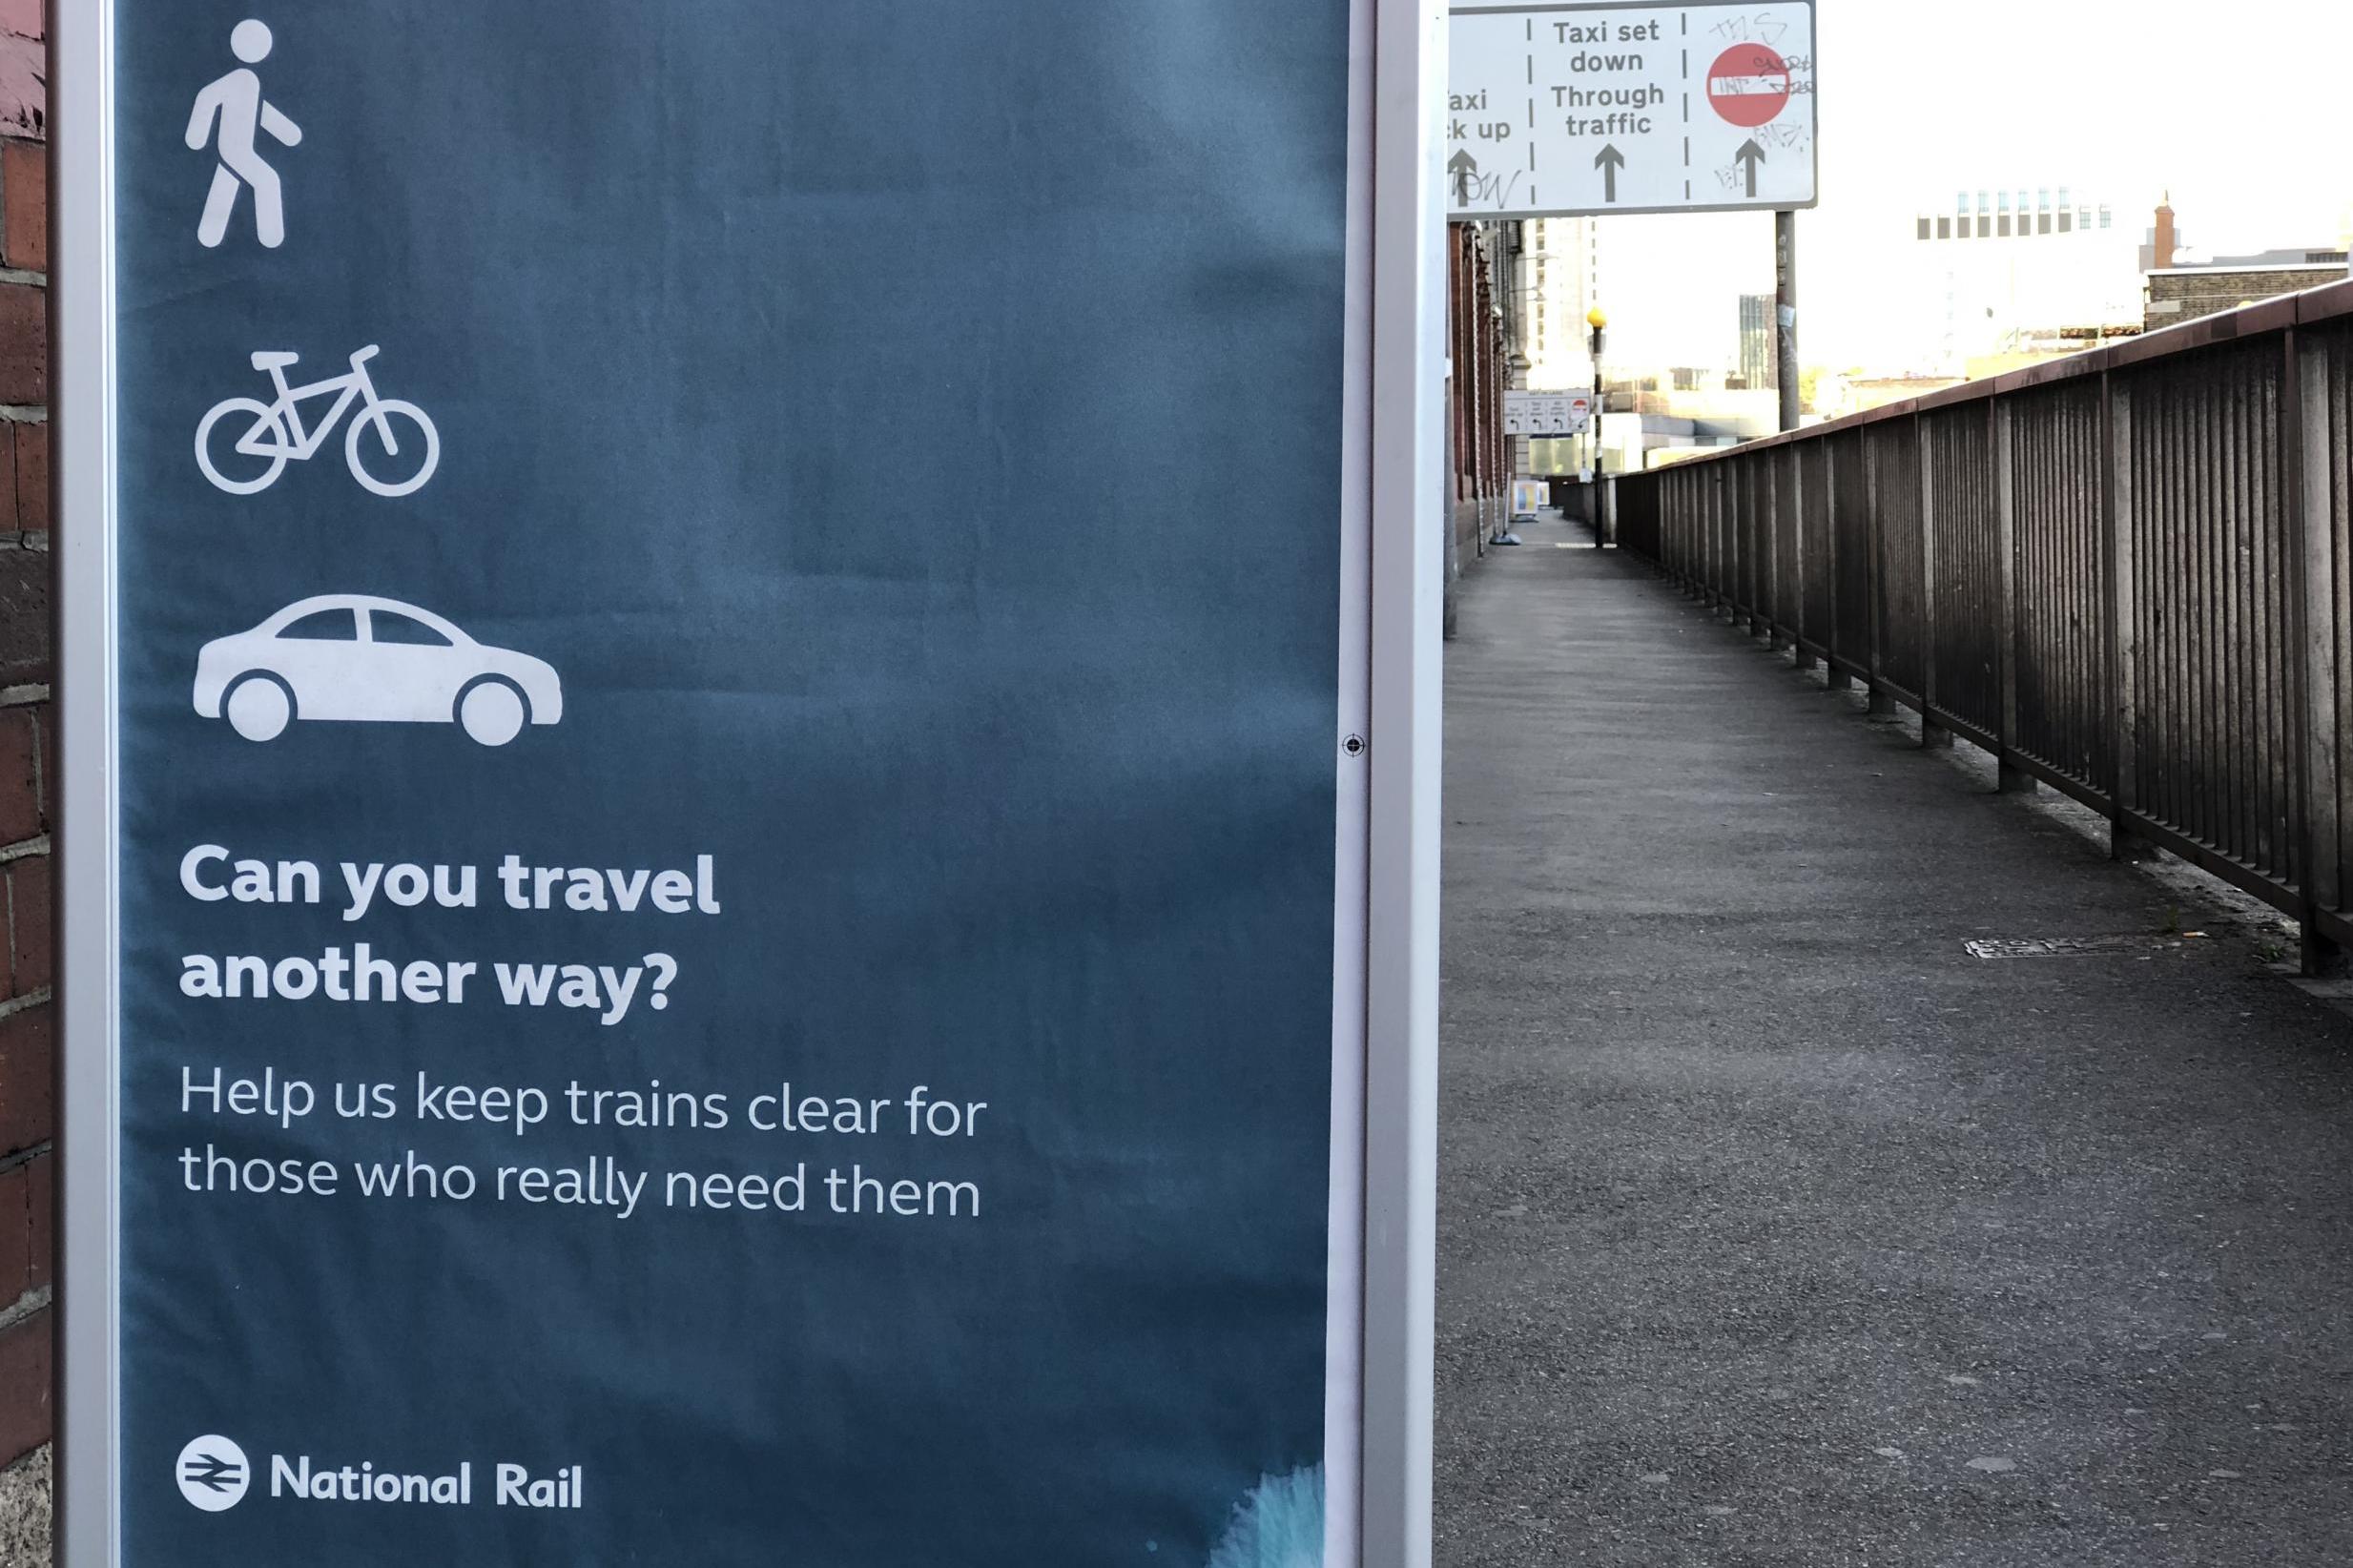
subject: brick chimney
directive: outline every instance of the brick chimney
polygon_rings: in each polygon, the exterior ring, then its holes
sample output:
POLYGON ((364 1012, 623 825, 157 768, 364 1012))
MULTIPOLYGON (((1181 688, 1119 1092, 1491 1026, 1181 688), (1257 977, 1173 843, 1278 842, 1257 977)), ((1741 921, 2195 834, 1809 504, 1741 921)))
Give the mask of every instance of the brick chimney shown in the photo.
POLYGON ((2175 212, 2170 203, 2170 194, 2166 193, 2156 212, 2152 264, 2152 270, 2167 270, 2174 266, 2178 248, 2178 238, 2175 212))

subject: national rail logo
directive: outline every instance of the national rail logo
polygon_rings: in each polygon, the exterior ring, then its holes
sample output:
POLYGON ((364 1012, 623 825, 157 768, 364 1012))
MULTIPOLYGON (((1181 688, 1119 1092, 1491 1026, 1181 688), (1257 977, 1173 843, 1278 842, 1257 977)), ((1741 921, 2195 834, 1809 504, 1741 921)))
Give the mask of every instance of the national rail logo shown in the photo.
POLYGON ((192 1506, 208 1513, 223 1512, 235 1506, 245 1497, 251 1482, 251 1466, 241 1446, 225 1436, 207 1434, 193 1439, 179 1453, 175 1471, 180 1493, 192 1506))

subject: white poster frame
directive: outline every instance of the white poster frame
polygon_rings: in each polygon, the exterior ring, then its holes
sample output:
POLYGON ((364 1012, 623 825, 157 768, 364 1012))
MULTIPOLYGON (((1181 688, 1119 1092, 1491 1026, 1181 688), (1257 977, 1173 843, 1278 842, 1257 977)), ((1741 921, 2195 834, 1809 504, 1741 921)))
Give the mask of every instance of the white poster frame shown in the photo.
MULTIPOLYGON (((1327 1453, 1327 1563, 1373 1568, 1426 1568, 1430 1560, 1430 1475, 1435 1258, 1440 619, 1445 520, 1440 509, 1444 216, 1438 164, 1447 10, 1443 0, 1352 0, 1347 374, 1342 484, 1343 607, 1337 763, 1332 1229, 1327 1453)), ((61 714, 60 1133, 56 1560, 66 1568, 120 1568, 118 1267, 120 887, 118 683, 114 0, 56 0, 51 12, 52 289, 58 709, 61 714)))

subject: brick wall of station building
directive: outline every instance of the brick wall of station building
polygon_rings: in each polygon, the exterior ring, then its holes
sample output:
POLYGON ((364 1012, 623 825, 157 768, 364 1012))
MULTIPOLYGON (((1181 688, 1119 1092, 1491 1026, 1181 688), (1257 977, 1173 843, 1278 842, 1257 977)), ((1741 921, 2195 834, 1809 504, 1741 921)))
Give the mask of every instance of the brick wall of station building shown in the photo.
POLYGON ((1476 559, 1497 531, 1509 505, 1513 457, 1503 428, 1503 398, 1509 375, 1505 328, 1498 315, 1498 249, 1478 225, 1465 223, 1449 225, 1448 351, 1452 361, 1449 402, 1453 548, 1449 555, 1458 571, 1476 559))
POLYGON ((50 1560, 50 1440, 52 1423, 52 1224, 55 1163, 52 836, 53 831, 56 738, 51 686, 52 505, 49 421, 47 61, 42 0, 0 0, 0 934, 6 940, 0 959, 0 1565, 46 1563, 50 1560))
POLYGON ((2161 270, 2147 274, 2144 325, 2151 332, 2235 309, 2246 304, 2343 281, 2347 271, 2343 264, 2297 266, 2267 270, 2231 268, 2161 270))

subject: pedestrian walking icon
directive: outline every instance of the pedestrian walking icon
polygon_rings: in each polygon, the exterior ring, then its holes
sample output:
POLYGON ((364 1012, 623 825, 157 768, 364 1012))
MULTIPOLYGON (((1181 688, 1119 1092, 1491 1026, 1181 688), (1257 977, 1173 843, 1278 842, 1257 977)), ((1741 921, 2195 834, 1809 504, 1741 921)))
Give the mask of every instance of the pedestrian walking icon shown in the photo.
POLYGON ((187 147, 200 151, 211 142, 218 159, 198 231, 199 241, 209 249, 223 243, 240 190, 251 188, 257 234, 262 246, 275 249, 284 242, 284 225, 280 181, 276 170, 259 155, 255 143, 262 131, 288 148, 299 144, 300 128, 263 97, 260 79, 252 68, 269 56, 273 43, 272 31, 262 21, 249 18, 237 24, 231 32, 231 50, 243 64, 209 84, 197 94, 186 133, 187 147))

